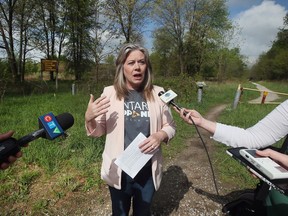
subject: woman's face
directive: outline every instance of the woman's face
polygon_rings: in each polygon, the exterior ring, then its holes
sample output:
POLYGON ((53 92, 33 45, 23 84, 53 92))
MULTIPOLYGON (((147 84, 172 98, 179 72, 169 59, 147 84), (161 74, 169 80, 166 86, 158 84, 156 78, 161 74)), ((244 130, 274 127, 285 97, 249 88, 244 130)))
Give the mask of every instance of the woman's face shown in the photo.
POLYGON ((145 60, 145 56, 142 52, 138 50, 134 50, 128 55, 125 62, 124 63, 124 75, 126 79, 126 84, 128 89, 135 90, 137 90, 141 85, 144 79, 147 66, 145 60))

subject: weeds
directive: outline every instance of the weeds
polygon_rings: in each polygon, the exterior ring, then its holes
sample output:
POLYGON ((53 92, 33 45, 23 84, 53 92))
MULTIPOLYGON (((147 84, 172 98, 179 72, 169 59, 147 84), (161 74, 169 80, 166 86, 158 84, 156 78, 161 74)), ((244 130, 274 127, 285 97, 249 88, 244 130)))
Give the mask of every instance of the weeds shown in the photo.
MULTIPOLYGON (((59 138, 51 141, 40 138, 30 143, 28 147, 23 148, 23 157, 17 161, 15 165, 4 171, 0 172, 0 194, 1 212, 5 215, 14 213, 13 206, 22 202, 32 195, 31 186, 39 187, 40 193, 38 199, 31 199, 29 204, 22 204, 31 207, 30 212, 49 212, 50 200, 60 200, 68 193, 76 191, 86 192, 90 190, 101 190, 103 183, 100 177, 100 170, 105 137, 96 139, 87 137, 84 125, 84 117, 90 93, 92 93, 97 97, 101 94, 105 81, 100 86, 92 83, 88 85, 77 83, 78 90, 76 95, 71 94, 71 82, 59 82, 59 91, 54 90, 51 83, 47 82, 44 89, 38 92, 33 84, 33 94, 25 93, 19 97, 14 91, 12 95, 7 92, 0 105, 1 118, 0 127, 0 132, 4 132, 12 129, 16 131, 13 137, 17 139, 38 129, 38 117, 51 111, 55 115, 65 112, 71 113, 74 117, 76 123, 66 132, 70 135, 65 139, 59 138), (47 191, 47 185, 52 188, 52 192, 47 191), (38 182, 45 182, 41 184, 37 186, 38 182)), ((221 115, 218 121, 242 127, 247 127, 254 124, 277 105, 250 105, 245 102, 260 95, 256 92, 243 92, 240 105, 236 110, 230 109, 239 83, 235 82, 218 83, 208 82, 204 90, 202 103, 197 103, 197 89, 195 85, 195 81, 188 77, 182 76, 171 79, 157 78, 156 85, 163 86, 166 90, 170 88, 178 94, 176 101, 181 106, 195 109, 204 114, 213 107, 220 104, 228 104, 227 108, 221 115)), ((245 186, 254 184, 246 170, 226 155, 224 146, 219 144, 213 158, 219 174, 223 181, 245 186)), ((167 146, 163 145, 164 156, 168 159, 173 157, 184 148, 187 139, 195 134, 194 129, 186 125, 173 110, 172 112, 178 128, 175 138, 167 146)), ((275 91, 287 91, 287 83, 278 83, 268 88, 275 91)), ((245 87, 254 87, 250 82, 242 83, 245 87)), ((25 215, 25 211, 21 208, 18 212, 25 215)))

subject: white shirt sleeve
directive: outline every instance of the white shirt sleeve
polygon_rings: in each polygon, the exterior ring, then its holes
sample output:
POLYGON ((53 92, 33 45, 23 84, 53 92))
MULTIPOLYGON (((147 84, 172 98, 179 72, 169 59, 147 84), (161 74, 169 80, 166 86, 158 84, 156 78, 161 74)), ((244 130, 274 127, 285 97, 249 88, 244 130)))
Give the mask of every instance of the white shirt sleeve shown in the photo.
POLYGON ((259 148, 263 148, 273 144, 288 134, 288 99, 278 106, 266 116, 256 124, 249 128, 245 129, 233 126, 231 126, 219 123, 216 124, 216 130, 212 138, 217 141, 222 143, 228 146, 236 147, 259 148))

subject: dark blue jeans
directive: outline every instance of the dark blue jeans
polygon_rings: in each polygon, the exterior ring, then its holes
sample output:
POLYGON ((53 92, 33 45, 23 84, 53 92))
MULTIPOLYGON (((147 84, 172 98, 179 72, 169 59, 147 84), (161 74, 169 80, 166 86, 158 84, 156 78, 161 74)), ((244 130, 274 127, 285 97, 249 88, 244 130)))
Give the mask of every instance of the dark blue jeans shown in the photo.
POLYGON ((129 175, 124 172, 122 172, 121 186, 121 190, 119 190, 109 186, 110 193, 112 202, 112 216, 128 216, 131 205, 131 199, 133 204, 133 216, 150 216, 151 214, 150 209, 152 200, 155 190, 152 177, 151 164, 148 166, 144 166, 142 170, 137 174, 133 180, 129 175))

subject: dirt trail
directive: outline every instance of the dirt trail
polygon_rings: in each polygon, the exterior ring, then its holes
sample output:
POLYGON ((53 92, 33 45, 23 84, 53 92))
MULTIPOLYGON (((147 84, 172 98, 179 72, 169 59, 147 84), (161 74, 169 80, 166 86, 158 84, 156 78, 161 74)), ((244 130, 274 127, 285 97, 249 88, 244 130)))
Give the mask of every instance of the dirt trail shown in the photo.
MULTIPOLYGON (((268 94, 265 99, 265 102, 272 102, 278 99, 280 97, 276 94, 272 93, 268 93, 268 94)), ((256 86, 256 88, 259 90, 263 92, 263 91, 270 92, 272 91, 267 88, 263 86, 256 83, 252 83, 256 86)), ((263 95, 263 93, 261 93, 260 97, 259 97, 255 99, 250 101, 250 103, 261 103, 263 95)))

